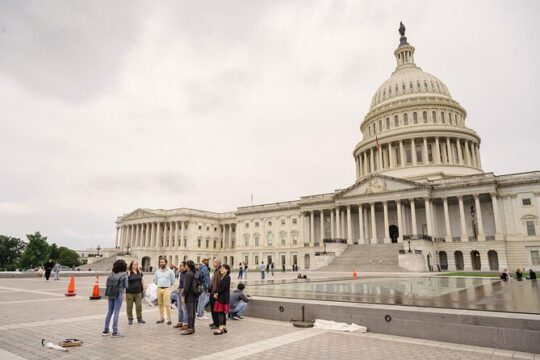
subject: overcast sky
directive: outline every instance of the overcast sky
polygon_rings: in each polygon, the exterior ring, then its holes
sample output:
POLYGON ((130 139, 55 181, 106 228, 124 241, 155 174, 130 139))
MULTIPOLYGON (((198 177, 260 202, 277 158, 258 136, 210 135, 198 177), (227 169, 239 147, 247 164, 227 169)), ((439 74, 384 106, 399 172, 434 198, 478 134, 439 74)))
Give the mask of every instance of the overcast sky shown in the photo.
POLYGON ((252 192, 255 204, 293 200, 305 195, 330 192, 350 185, 356 180, 352 150, 361 139, 359 126, 369 107, 373 93, 395 68, 394 50, 399 42, 399 20, 405 22, 409 43, 416 47, 416 64, 445 82, 454 98, 468 111, 467 125, 480 134, 484 170, 500 174, 538 170, 540 149, 538 108, 540 75, 539 1, 255 1, 42 1, 0 0, 0 234, 22 237, 39 229, 50 241, 76 248, 114 245, 116 217, 140 207, 165 209, 185 207, 216 211, 234 211, 237 207, 249 205, 252 192))

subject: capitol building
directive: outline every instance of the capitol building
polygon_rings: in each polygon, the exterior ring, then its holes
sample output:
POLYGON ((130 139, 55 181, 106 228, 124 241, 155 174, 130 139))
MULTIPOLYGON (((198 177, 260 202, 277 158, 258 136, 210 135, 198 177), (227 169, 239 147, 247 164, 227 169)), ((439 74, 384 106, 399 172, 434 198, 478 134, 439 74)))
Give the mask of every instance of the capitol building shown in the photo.
POLYGON ((409 44, 402 24, 399 47, 394 51, 396 67, 392 74, 374 93, 369 110, 360 125, 362 139, 353 149, 356 180, 347 188, 324 194, 309 195, 287 202, 246 206, 227 213, 219 213, 184 208, 161 210, 140 208, 117 218, 116 250, 139 260, 144 268, 156 267, 160 256, 165 256, 172 264, 189 258, 199 262, 203 257, 218 258, 236 268, 241 261, 247 263, 252 271, 261 263, 274 262, 278 270, 284 263, 288 271, 294 263, 301 269, 313 269, 375 271, 440 271, 479 270, 484 271, 523 268, 540 268, 540 171, 501 175, 487 172, 482 168, 480 135, 467 126, 467 111, 452 97, 448 88, 439 78, 424 71, 415 64, 415 48, 409 44))

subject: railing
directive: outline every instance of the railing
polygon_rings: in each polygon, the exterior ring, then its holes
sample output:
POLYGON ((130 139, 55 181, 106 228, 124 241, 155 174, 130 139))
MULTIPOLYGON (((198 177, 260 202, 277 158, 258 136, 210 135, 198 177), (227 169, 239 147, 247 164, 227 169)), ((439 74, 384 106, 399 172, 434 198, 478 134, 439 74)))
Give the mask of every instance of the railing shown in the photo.
POLYGON ((446 239, 442 237, 434 237, 434 241, 437 242, 446 242, 446 239))
POLYGON ((461 237, 452 237, 452 242, 461 242, 461 237))
POLYGON ((335 238, 329 238, 327 239, 323 239, 323 243, 325 244, 332 243, 338 243, 347 244, 347 239, 335 238))
POLYGON ((428 235, 422 234, 413 234, 409 235, 403 235, 403 240, 422 240, 433 241, 433 237, 428 235))
POLYGON ((326 252, 322 251, 324 252, 315 252, 315 256, 335 256, 335 252, 326 252))

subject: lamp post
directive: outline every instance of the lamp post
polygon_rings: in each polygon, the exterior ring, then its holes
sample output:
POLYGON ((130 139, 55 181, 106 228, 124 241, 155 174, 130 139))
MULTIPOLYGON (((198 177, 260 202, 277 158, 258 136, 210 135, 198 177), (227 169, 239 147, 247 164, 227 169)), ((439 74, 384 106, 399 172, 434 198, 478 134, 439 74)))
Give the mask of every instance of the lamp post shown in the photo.
POLYGON ((101 256, 99 254, 99 252, 101 249, 100 245, 98 245, 96 249, 97 249, 97 257, 101 256))
POLYGON ((412 253, 410 243, 411 245, 411 241, 409 240, 408 239, 408 244, 409 248, 407 253, 412 253))

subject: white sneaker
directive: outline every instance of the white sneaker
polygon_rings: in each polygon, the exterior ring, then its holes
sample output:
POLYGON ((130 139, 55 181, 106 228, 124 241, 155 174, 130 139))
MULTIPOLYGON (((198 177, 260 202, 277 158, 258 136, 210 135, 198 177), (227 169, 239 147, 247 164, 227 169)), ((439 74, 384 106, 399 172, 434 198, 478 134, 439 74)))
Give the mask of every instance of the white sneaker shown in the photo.
POLYGON ((198 315, 197 318, 199 320, 208 320, 209 318, 208 316, 204 315, 199 317, 198 315))

